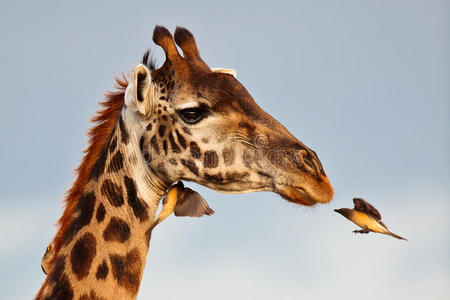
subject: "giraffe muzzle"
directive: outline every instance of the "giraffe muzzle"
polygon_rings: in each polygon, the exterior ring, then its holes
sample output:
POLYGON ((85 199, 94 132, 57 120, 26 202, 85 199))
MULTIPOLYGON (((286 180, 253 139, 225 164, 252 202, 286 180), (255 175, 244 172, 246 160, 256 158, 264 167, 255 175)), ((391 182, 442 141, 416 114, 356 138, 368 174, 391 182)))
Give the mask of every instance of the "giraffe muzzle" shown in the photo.
POLYGON ((295 157, 289 162, 287 164, 291 163, 291 167, 284 171, 278 176, 276 177, 275 192, 281 195, 282 197, 291 202, 306 206, 311 206, 320 203, 327 203, 332 200, 334 193, 328 177, 324 171, 318 158, 313 151, 305 147, 305 148, 297 151, 295 157))

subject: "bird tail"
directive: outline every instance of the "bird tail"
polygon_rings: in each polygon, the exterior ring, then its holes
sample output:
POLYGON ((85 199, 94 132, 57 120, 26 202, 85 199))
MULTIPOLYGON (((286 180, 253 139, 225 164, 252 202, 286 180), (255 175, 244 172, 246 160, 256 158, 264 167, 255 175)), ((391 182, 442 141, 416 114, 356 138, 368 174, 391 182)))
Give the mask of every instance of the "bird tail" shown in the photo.
POLYGON ((393 237, 401 240, 405 240, 408 241, 408 240, 402 237, 391 232, 388 232, 388 236, 389 235, 393 237))

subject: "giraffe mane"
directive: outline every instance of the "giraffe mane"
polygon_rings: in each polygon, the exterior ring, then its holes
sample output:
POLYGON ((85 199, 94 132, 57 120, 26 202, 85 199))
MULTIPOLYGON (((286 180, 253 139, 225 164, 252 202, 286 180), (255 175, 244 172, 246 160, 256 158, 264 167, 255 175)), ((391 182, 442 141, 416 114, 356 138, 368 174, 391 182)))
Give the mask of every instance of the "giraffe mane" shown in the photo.
POLYGON ((149 68, 149 70, 153 71, 156 70, 156 61, 150 51, 150 49, 149 49, 147 50, 146 50, 142 58, 141 63, 149 68))
MULTIPOLYGON (((60 218, 57 223, 58 230, 52 242, 54 246, 54 253, 57 254, 62 246, 64 236, 69 226, 78 201, 81 195, 83 188, 87 183, 91 174, 93 168, 98 159, 114 128, 117 120, 124 105, 124 98, 125 90, 128 84, 126 76, 122 73, 122 78, 116 77, 114 86, 117 90, 105 93, 105 100, 99 103, 101 108, 91 120, 94 125, 88 132, 88 146, 84 151, 84 156, 79 166, 75 171, 77 176, 71 187, 67 192, 64 200, 65 206, 63 214, 60 218)), ((52 267, 57 255, 54 255, 50 263, 52 267)))

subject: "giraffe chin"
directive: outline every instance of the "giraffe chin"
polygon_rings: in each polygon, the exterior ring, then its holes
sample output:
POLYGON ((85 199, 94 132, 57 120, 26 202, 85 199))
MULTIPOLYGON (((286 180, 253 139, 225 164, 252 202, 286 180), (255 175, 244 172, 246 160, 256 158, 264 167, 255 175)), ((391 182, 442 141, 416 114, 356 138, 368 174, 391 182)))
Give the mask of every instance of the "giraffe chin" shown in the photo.
POLYGON ((316 201, 311 195, 304 190, 305 189, 289 186, 284 186, 279 189, 278 193, 285 199, 290 202, 291 202, 305 206, 312 206, 316 204, 321 201, 316 201))

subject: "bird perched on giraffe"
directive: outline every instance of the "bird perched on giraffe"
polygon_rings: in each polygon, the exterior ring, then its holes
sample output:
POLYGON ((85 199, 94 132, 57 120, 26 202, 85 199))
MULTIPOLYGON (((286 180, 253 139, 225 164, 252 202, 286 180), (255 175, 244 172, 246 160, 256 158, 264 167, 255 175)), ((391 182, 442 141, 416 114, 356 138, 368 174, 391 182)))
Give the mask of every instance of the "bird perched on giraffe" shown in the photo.
POLYGON ((169 216, 172 212, 178 217, 186 216, 193 217, 200 217, 204 215, 210 215, 214 214, 214 210, 211 209, 208 204, 202 196, 197 192, 189 188, 185 187, 183 183, 180 181, 173 185, 168 191, 163 201, 163 207, 157 218, 153 224, 150 230, 152 230, 160 223, 169 216))
POLYGON ((48 274, 48 273, 50 269, 50 264, 52 260, 54 255, 54 250, 53 245, 51 242, 47 247, 44 254, 42 258, 41 264, 42 272, 43 270, 44 274, 48 274))
POLYGON ((353 233, 362 233, 366 234, 370 232, 375 232, 389 235, 398 239, 408 240, 389 231, 387 227, 381 220, 381 215, 376 208, 364 200, 360 198, 354 198, 353 201, 354 205, 354 209, 346 208, 336 209, 334 210, 348 219, 363 229, 364 230, 354 230, 353 233))

